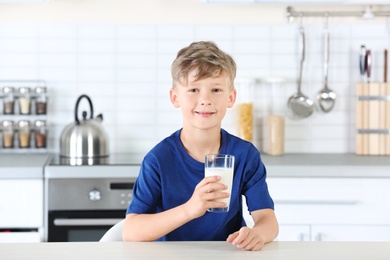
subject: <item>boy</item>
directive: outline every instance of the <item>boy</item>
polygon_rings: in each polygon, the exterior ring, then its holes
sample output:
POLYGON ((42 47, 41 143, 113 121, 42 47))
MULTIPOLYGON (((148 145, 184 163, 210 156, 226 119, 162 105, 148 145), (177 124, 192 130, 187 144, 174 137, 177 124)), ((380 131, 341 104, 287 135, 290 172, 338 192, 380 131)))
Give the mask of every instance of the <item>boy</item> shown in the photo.
POLYGON ((212 42, 195 42, 179 51, 172 65, 173 86, 170 91, 170 100, 175 108, 182 108, 183 127, 156 145, 145 157, 142 163, 140 173, 133 190, 133 199, 127 211, 122 237, 126 241, 152 241, 156 240, 171 241, 195 241, 204 240, 208 241, 225 240, 239 248, 247 250, 260 250, 264 244, 273 240, 278 235, 278 224, 273 210, 274 206, 265 181, 266 171, 260 157, 259 151, 250 143, 232 135, 220 128, 227 109, 233 107, 236 99, 236 91, 234 87, 234 80, 236 73, 236 64, 230 56, 222 51, 212 42), (232 191, 230 195, 226 191, 227 187, 219 182, 219 176, 204 177, 204 166, 205 154, 231 154, 235 156, 235 164, 232 191), (248 206, 255 224, 253 228, 246 227, 242 212, 242 195, 246 196, 248 206), (207 212, 208 208, 226 207, 225 203, 214 200, 231 196, 230 210, 226 213, 215 213, 207 212))

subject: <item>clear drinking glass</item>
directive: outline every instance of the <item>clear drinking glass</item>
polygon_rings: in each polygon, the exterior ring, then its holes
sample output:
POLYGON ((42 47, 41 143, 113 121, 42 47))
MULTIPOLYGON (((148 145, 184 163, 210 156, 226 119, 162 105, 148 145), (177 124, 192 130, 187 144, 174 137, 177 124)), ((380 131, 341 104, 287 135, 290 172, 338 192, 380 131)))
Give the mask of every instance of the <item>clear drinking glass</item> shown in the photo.
MULTIPOLYGON (((225 154, 210 154, 205 156, 205 177, 212 176, 220 176, 221 178, 220 183, 224 184, 229 188, 225 191, 231 194, 233 181, 234 167, 234 156, 225 154)), ((208 209, 209 212, 222 213, 229 211, 230 200, 230 196, 227 198, 219 199, 216 201, 221 201, 226 203, 228 205, 224 208, 212 208, 208 209)))

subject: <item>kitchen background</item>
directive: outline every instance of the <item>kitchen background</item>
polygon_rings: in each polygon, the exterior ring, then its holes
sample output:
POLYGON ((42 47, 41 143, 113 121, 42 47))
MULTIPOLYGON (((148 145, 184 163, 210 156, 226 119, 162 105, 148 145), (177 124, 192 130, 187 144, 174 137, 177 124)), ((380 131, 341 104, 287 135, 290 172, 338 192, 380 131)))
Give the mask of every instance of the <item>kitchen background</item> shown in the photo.
MULTIPOLYGON (((163 138, 181 127, 181 113, 170 104, 168 93, 171 86, 170 66, 178 50, 194 41, 211 40, 233 56, 238 66, 237 81, 248 79, 264 80, 270 77, 282 77, 287 80, 274 88, 276 95, 272 96, 270 84, 260 82, 256 84, 253 99, 255 103, 255 145, 261 148, 261 118, 268 113, 271 103, 275 113, 286 115, 287 99, 296 92, 299 65, 298 54, 298 22, 288 23, 285 18, 285 5, 232 5, 204 4, 197 0, 137 1, 119 1, 89 0, 81 1, 53 0, 46 3, 22 4, 0 4, 0 80, 43 80, 47 82, 48 94, 48 151, 59 152, 59 139, 62 129, 74 119, 75 101, 80 94, 87 94, 92 98, 95 114, 103 113, 103 127, 108 132, 110 152, 144 154, 163 138)), ((372 81, 383 81, 383 49, 390 47, 390 24, 384 17, 371 20, 364 20, 357 18, 329 18, 330 39, 329 87, 337 93, 337 102, 333 110, 326 114, 317 109, 311 117, 298 120, 286 117, 285 153, 355 153, 355 84, 360 81, 359 64, 360 45, 364 44, 373 51, 372 81)), ((312 99, 323 86, 323 40, 324 18, 302 18, 306 34, 306 55, 301 90, 312 99)), ((365 6, 338 5, 334 6, 313 5, 309 6, 294 5, 297 9, 328 10, 364 10, 365 6)), ((222 127, 235 133, 234 108, 228 114, 222 127)), ((18 118, 0 114, 0 120, 18 118)))

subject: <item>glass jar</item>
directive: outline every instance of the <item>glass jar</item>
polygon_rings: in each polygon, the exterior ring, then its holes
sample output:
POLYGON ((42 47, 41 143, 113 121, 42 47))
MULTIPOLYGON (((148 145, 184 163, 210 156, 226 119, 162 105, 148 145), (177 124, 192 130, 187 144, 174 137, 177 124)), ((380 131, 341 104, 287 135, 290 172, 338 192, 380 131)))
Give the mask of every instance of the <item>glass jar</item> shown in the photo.
POLYGON ((19 90, 19 102, 20 114, 25 115, 29 115, 31 112, 31 91, 29 87, 20 87, 19 90))
POLYGON ((255 81, 251 79, 242 79, 236 81, 235 86, 237 90, 237 105, 238 123, 237 121, 238 129, 238 136, 243 139, 247 141, 252 142, 253 140, 254 112, 254 107, 253 98, 255 81))
POLYGON ((46 126, 46 121, 44 120, 36 120, 35 123, 35 147, 38 148, 46 148, 47 133, 46 126))
POLYGON ((294 84, 296 82, 280 77, 269 77, 261 80, 266 90, 268 102, 264 102, 267 107, 265 110, 267 112, 264 116, 262 122, 263 129, 262 130, 262 152, 269 155, 279 156, 284 154, 285 125, 285 120, 284 116, 286 97, 282 93, 282 86, 286 83, 290 83, 294 84))
POLYGON ((14 133, 15 131, 14 126, 14 122, 9 120, 6 120, 2 122, 2 140, 3 148, 13 148, 14 146, 14 133))
POLYGON ((48 113, 47 112, 47 102, 46 87, 36 87, 35 89, 36 97, 35 102, 36 114, 40 115, 48 113))
POLYGON ((14 114, 14 105, 15 101, 14 92, 14 88, 12 87, 3 87, 3 113, 6 114, 14 114))
POLYGON ((19 127, 18 131, 19 141, 19 147, 22 148, 29 148, 30 146, 30 139, 31 135, 30 132, 31 128, 31 124, 29 121, 25 120, 22 120, 18 122, 18 127, 19 127))

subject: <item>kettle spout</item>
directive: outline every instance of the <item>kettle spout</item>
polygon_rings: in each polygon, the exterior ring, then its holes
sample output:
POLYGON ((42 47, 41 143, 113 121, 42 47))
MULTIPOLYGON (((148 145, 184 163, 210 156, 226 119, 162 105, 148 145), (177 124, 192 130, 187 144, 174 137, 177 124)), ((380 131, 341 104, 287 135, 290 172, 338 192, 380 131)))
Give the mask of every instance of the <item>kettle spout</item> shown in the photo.
POLYGON ((102 122, 103 120, 103 116, 104 115, 100 114, 96 116, 96 120, 99 122, 102 122))

